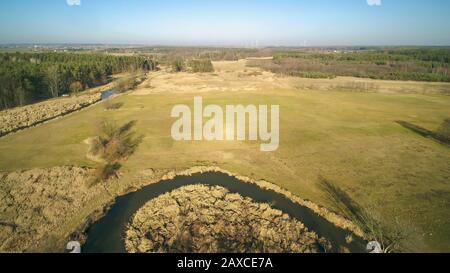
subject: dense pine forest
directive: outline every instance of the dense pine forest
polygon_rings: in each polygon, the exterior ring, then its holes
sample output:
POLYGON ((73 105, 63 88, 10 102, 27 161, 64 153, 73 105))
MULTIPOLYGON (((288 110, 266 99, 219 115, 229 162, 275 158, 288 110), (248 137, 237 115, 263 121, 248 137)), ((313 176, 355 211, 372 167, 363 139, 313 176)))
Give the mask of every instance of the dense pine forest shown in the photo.
POLYGON ((134 56, 114 56, 99 54, 48 53, 0 53, 0 109, 5 109, 28 104, 50 98, 58 97, 64 94, 75 93, 107 83, 113 74, 130 71, 143 70, 147 71, 155 69, 156 63, 149 58, 134 56))

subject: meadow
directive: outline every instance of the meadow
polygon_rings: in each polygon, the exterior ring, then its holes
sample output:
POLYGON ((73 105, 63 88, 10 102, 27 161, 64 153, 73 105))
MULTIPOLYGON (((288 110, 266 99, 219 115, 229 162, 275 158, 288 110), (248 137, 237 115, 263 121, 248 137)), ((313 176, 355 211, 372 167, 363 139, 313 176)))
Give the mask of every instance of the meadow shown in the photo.
MULTIPOLYGON (((356 91, 347 87, 357 80, 353 78, 340 78, 324 88, 314 88, 314 84, 323 87, 318 81, 287 77, 278 77, 272 73, 245 66, 245 61, 231 62, 214 62, 215 72, 203 74, 158 72, 150 72, 146 81, 134 91, 115 97, 112 102, 122 105, 119 109, 108 110, 101 104, 45 124, 0 139, 0 170, 7 172, 59 166, 99 167, 99 163, 91 160, 86 156, 89 149, 85 139, 98 135, 98 124, 106 119, 114 120, 121 124, 136 120, 135 130, 144 137, 135 153, 123 164, 118 181, 109 185, 108 193, 117 195, 132 187, 138 187, 137 176, 149 170, 153 172, 186 169, 195 166, 214 166, 255 179, 264 179, 280 186, 297 195, 333 210, 333 206, 318 186, 319 181, 324 178, 338 185, 363 206, 376 208, 387 226, 399 221, 411 232, 406 247, 408 251, 429 252, 450 251, 450 149, 448 145, 420 135, 400 125, 397 121, 404 121, 433 131, 438 129, 450 115, 450 96, 437 92, 431 92, 436 87, 431 83, 404 83, 413 86, 417 84, 423 90, 430 92, 382 92, 378 89, 356 91), (203 104, 215 104, 223 107, 228 104, 280 105, 280 144, 277 152, 261 153, 257 142, 237 141, 174 141, 170 134, 174 119, 169 115, 173 106, 179 104, 193 105, 193 96, 203 96, 203 104), (341 84, 343 88, 332 88, 333 84, 341 84)), ((58 236, 66 235, 101 204, 111 200, 111 195, 103 193, 96 198, 96 204, 85 204, 78 214, 60 224, 58 236)), ((440 84, 439 88, 449 91, 450 85, 440 84)), ((389 90, 389 86, 384 86, 382 90, 389 90)))

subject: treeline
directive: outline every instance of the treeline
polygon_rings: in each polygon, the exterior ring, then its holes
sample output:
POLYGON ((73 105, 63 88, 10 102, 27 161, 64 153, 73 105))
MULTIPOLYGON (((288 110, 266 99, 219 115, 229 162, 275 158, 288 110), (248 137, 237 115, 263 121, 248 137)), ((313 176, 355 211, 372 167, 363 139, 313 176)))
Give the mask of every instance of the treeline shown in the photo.
POLYGON ((361 51, 312 52, 302 51, 295 51, 277 52, 274 56, 274 61, 252 61, 250 65, 258 66, 276 73, 284 75, 305 77, 312 78, 330 78, 338 76, 350 76, 377 79, 390 80, 404 80, 438 82, 450 82, 450 49, 444 48, 422 48, 418 49, 392 49, 361 51))
POLYGON ((156 65, 154 61, 148 58, 140 57, 115 56, 95 54, 51 53, 0 53, 0 109, 5 109, 24 105, 38 101, 80 91, 107 83, 113 74, 130 71, 143 70, 147 71, 155 69, 156 65))
POLYGON ((265 57, 272 56, 272 52, 270 50, 262 49, 240 48, 231 48, 209 47, 141 47, 137 48, 115 48, 107 49, 108 52, 118 54, 131 54, 152 56, 153 58, 157 58, 158 62, 164 64, 169 65, 177 59, 181 59, 185 60, 192 59, 209 59, 213 61, 234 61, 251 57, 265 57))

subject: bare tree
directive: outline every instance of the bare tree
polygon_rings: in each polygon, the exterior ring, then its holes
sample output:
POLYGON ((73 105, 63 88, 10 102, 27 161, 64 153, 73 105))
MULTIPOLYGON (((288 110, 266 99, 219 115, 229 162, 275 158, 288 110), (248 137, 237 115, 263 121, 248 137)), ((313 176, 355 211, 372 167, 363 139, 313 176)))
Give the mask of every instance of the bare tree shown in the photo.
POLYGON ((72 83, 69 88, 72 93, 77 93, 83 90, 83 86, 81 82, 80 81, 76 81, 72 83))
POLYGON ((14 96, 15 94, 16 100, 17 105, 22 106, 25 104, 25 91, 23 87, 21 86, 19 86, 15 91, 14 96))
POLYGON ((46 73, 46 79, 49 87, 49 91, 52 97, 57 97, 59 96, 60 86, 60 80, 59 69, 57 65, 53 65, 48 67, 46 73))

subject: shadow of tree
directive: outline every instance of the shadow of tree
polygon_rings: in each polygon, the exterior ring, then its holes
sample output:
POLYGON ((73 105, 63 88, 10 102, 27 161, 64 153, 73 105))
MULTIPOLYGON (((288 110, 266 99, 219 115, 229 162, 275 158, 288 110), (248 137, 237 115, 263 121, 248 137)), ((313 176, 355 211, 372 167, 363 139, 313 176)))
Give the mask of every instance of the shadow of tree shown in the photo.
POLYGON ((435 132, 426 129, 422 127, 416 125, 409 122, 403 121, 396 121, 396 123, 409 130, 421 136, 426 138, 430 138, 441 143, 445 144, 450 145, 450 119, 446 119, 441 125, 437 131, 435 132))
POLYGON ((381 208, 373 207, 363 207, 350 197, 345 191, 335 184, 325 178, 321 177, 318 184, 319 188, 323 191, 338 213, 350 220, 360 228, 364 233, 367 240, 372 241, 376 241, 381 244, 383 252, 387 253, 392 252, 401 252, 403 248, 402 243, 406 240, 408 236, 404 228, 398 221, 392 226, 383 225, 383 220, 378 212, 381 208))
POLYGON ((332 204, 339 212, 341 214, 345 217, 355 222, 359 223, 364 222, 365 215, 363 208, 357 203, 344 191, 336 185, 324 178, 322 176, 319 181, 319 187, 326 195, 333 204, 332 204))

